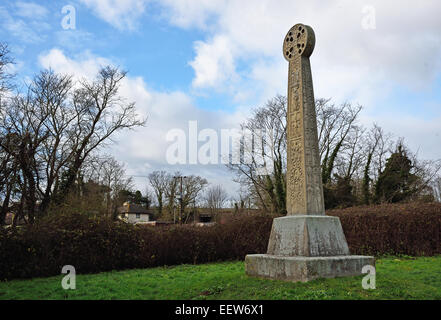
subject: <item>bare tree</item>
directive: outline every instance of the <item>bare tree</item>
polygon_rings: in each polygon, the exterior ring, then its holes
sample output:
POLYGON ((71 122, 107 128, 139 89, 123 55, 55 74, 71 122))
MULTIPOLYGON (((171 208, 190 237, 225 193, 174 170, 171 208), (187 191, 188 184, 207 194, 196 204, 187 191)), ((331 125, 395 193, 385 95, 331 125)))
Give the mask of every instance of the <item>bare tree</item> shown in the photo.
POLYGON ((228 195, 224 188, 220 185, 213 185, 207 189, 204 195, 204 200, 206 204, 207 208, 208 208, 214 213, 218 213, 219 209, 223 208, 227 201, 228 197, 228 195))
POLYGON ((0 41, 0 100, 2 95, 5 91, 9 91, 12 87, 12 83, 11 82, 14 77, 14 74, 10 72, 9 68, 13 63, 14 65, 14 60, 10 55, 10 51, 8 45, 5 43, 1 43, 0 41))
POLYGON ((181 172, 177 171, 173 174, 170 174, 164 171, 155 171, 149 176, 153 188, 159 202, 158 194, 162 193, 163 211, 162 209, 163 215, 166 213, 170 215, 174 213, 176 209, 182 210, 183 214, 182 218, 185 223, 189 217, 189 213, 185 210, 189 205, 194 204, 198 201, 201 194, 208 182, 204 178, 195 175, 187 176, 182 176, 181 172), (181 192, 181 176, 182 178, 182 195, 181 192), (163 210, 165 206, 167 210, 163 210))
POLYGON ((411 186, 412 190, 410 192, 419 197, 425 196, 430 197, 436 198, 437 193, 434 189, 439 183, 439 173, 441 169, 441 159, 435 160, 426 160, 418 158, 418 153, 414 153, 407 149, 407 153, 412 163, 412 173, 419 178, 415 180, 413 185, 411 186))
POLYGON ((94 181, 104 188, 101 189, 104 194, 104 201, 106 209, 106 215, 109 217, 113 217, 116 215, 118 206, 120 206, 121 202, 119 198, 120 192, 124 190, 129 191, 133 189, 133 178, 127 176, 124 164, 121 163, 111 156, 106 156, 102 157, 93 157, 85 166, 90 169, 90 170, 86 177, 88 181, 94 181))
POLYGON ((352 179, 358 172, 361 168, 363 164, 364 157, 362 140, 365 135, 365 129, 361 126, 354 126, 352 130, 349 132, 343 145, 340 153, 336 159, 335 164, 335 168, 337 172, 338 176, 343 177, 347 179, 352 179))
POLYGON ((345 142, 352 131, 357 130, 356 122, 359 114, 362 109, 360 105, 354 106, 349 103, 344 103, 338 107, 333 104, 331 104, 329 99, 319 99, 316 101, 318 130, 319 140, 319 151, 321 159, 322 169, 322 179, 324 184, 328 183, 331 179, 335 164, 340 153, 349 146, 345 142))
POLYGON ((138 119, 134 103, 128 103, 118 93, 119 86, 126 73, 112 67, 104 67, 94 81, 83 80, 78 83, 74 82, 71 76, 57 74, 50 70, 43 71, 37 75, 29 86, 26 93, 16 95, 0 113, 0 126, 3 137, 9 137, 9 139, 0 139, 0 149, 17 164, 19 172, 18 179, 22 196, 25 203, 24 208, 32 223, 37 212, 42 215, 46 213, 51 203, 61 204, 65 199, 78 178, 82 166, 93 153, 108 142, 114 134, 124 129, 131 129, 145 124, 145 120, 138 119), (37 199, 40 203, 37 208, 37 199))
POLYGON ((372 172, 373 178, 372 180, 376 181, 381 173, 384 169, 386 164, 386 160, 391 153, 393 152, 395 143, 390 133, 385 134, 382 129, 378 127, 377 131, 378 139, 376 149, 373 155, 373 159, 372 164, 373 170, 372 172))
POLYGON ((189 213, 185 211, 186 207, 193 203, 195 203, 203 190, 208 183, 207 180, 199 176, 191 175, 183 179, 183 194, 181 195, 182 199, 181 203, 182 207, 182 211, 184 215, 182 221, 187 222, 189 217, 189 213))
POLYGON ((146 185, 144 191, 144 196, 150 200, 150 206, 156 206, 158 205, 155 192, 152 189, 149 185, 146 185))
POLYGON ((66 178, 60 188, 60 193, 61 199, 69 190, 75 178, 76 174, 89 154, 100 146, 116 132, 122 129, 129 129, 144 125, 145 120, 139 120, 136 112, 134 103, 127 103, 118 93, 119 86, 122 79, 126 76, 126 72, 121 71, 116 68, 108 66, 100 70, 97 79, 91 82, 85 80, 81 81, 81 88, 74 91, 73 106, 77 116, 71 141, 72 152, 66 173, 66 178))
MULTIPOLYGON (((18 184, 18 177, 17 162, 13 161, 12 156, 6 152, 3 148, 0 147, 0 195, 2 198, 2 203, 0 209, 0 226, 5 224, 5 217, 9 210, 11 200, 14 195, 14 189, 16 189, 18 184)), ((1 140, 0 145, 8 145, 8 148, 13 148, 10 146, 10 135, 2 136, 0 132, 0 138, 1 140)))
POLYGON ((158 207, 158 215, 161 216, 163 212, 164 200, 167 190, 168 187, 172 187, 174 186, 170 186, 170 182, 171 176, 165 171, 155 171, 150 174, 149 175, 149 179, 150 185, 151 185, 156 196, 158 207))
MULTIPOLYGON (((286 165, 286 124, 287 106, 286 97, 278 96, 268 102, 264 107, 256 109, 252 116, 242 125, 243 129, 253 132, 252 137, 242 139, 240 148, 244 158, 251 159, 251 161, 227 165, 238 174, 236 181, 251 188, 261 207, 266 211, 285 213, 286 183, 285 179, 286 165), (262 173, 261 167, 268 167, 269 163, 274 170, 270 173, 262 173)), ((361 149, 359 142, 362 137, 364 129, 356 124, 358 114, 363 109, 360 105, 354 106, 349 103, 345 103, 339 106, 330 103, 329 99, 318 99, 316 102, 317 108, 319 143, 322 162, 322 176, 325 183, 331 181, 332 173, 336 171, 349 178, 360 168, 362 160, 361 149)))
POLYGON ((435 179, 434 177, 433 185, 433 189, 434 197, 436 201, 441 202, 441 177, 439 174, 435 179))
MULTIPOLYGON (((368 131, 356 122, 363 106, 346 103, 339 105, 332 104, 328 98, 316 100, 319 142, 319 148, 321 160, 323 182, 331 187, 337 180, 349 182, 355 187, 354 195, 359 190, 359 196, 363 202, 369 202, 371 190, 372 181, 376 181, 385 164, 386 158, 391 151, 392 142, 390 134, 385 134, 378 124, 368 131)), ((237 173, 236 181, 252 192, 252 196, 262 209, 267 211, 283 213, 285 195, 286 149, 286 98, 279 96, 268 102, 264 107, 256 109, 252 116, 242 125, 242 129, 246 129, 254 133, 251 137, 244 137, 241 141, 240 148, 243 158, 252 159, 248 162, 243 161, 239 164, 229 164, 228 167, 237 173), (266 165, 273 160, 274 172, 270 174, 262 174, 262 164, 266 165)))
POLYGON ((286 170, 286 120, 287 104, 286 97, 281 96, 278 96, 268 101, 265 106, 255 109, 252 116, 242 124, 242 130, 245 134, 237 148, 241 151, 243 159, 247 159, 238 163, 231 163, 227 166, 237 174, 236 181, 253 192, 254 196, 261 207, 266 211, 282 213, 286 210, 286 186, 284 173, 286 170))
POLYGON ((165 194, 166 195, 167 203, 167 213, 170 215, 174 213, 177 206, 177 200, 179 189, 178 182, 179 181, 173 177, 176 176, 181 176, 181 173, 178 171, 173 174, 175 175, 168 174, 167 177, 167 186, 165 194))
POLYGON ((376 154, 383 156, 382 152, 378 149, 385 145, 385 140, 389 138, 384 134, 383 129, 376 124, 375 123, 367 135, 365 135, 363 142, 362 140, 364 146, 363 151, 363 156, 365 160, 363 171, 362 184, 362 200, 364 204, 368 205, 371 200, 370 182, 374 180, 371 177, 371 170, 372 162, 376 154))
POLYGON ((47 116, 42 108, 32 102, 34 101, 28 97, 16 96, 9 104, 0 121, 3 133, 9 138, 0 140, 2 150, 10 156, 11 161, 15 163, 20 172, 20 188, 29 220, 32 223, 35 217, 38 194, 41 190, 40 177, 42 172, 41 168, 42 162, 38 155, 42 153, 43 149, 43 143, 49 134, 44 125, 47 116))

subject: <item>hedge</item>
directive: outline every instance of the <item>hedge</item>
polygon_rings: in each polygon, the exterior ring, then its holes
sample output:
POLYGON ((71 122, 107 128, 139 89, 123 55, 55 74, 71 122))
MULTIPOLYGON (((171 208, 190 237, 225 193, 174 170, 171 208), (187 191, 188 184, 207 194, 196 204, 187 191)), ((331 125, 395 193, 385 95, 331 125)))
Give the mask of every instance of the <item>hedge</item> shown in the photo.
POLYGON ((221 224, 210 227, 197 227, 188 225, 164 227, 138 226, 102 219, 95 219, 77 214, 12 230, 0 230, 0 280, 44 276, 59 275, 63 265, 73 265, 78 273, 92 273, 133 268, 144 268, 167 265, 190 264, 243 259, 246 254, 265 252, 273 218, 264 215, 235 218, 226 224, 221 224))
POLYGON ((351 252, 353 254, 378 255, 399 255, 422 256, 432 256, 437 254, 441 254, 441 203, 415 203, 386 204, 371 206, 363 206, 350 208, 339 210, 330 210, 327 214, 339 217, 351 252))
MULTIPOLYGON (((0 228, 0 280, 59 275, 63 265, 73 265, 78 273, 93 273, 107 271, 181 264, 194 264, 230 260, 243 260, 246 254, 266 252, 267 245, 273 217, 266 215, 240 216, 226 223, 208 227, 197 227, 188 225, 163 227, 136 226, 104 219, 91 218, 79 214, 49 219, 14 230, 0 228)), ((331 210, 326 214, 339 216, 352 254, 381 255, 396 255, 429 256, 441 253, 441 203, 422 203, 403 204, 348 208, 343 210, 331 210)))

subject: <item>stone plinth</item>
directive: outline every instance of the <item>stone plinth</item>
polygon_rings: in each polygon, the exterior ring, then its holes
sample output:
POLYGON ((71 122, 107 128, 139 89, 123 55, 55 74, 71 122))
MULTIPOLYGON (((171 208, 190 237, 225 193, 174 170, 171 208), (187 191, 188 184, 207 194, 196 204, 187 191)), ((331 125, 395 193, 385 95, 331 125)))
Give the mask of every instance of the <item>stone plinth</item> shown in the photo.
POLYGON ((349 249, 338 217, 328 216, 316 216, 299 215, 295 216, 288 216, 274 219, 270 236, 267 253, 271 255, 286 256, 302 256, 309 257, 349 255, 349 249))
POLYGON ((349 255, 349 249, 338 217, 322 215, 317 216, 307 215, 294 215, 274 219, 268 246, 267 254, 261 254, 247 255, 245 259, 246 274, 252 276, 289 281, 307 281, 319 278, 327 278, 360 275, 364 265, 375 265, 375 257, 367 256, 349 255))
POLYGON ((245 259, 246 271, 247 275, 263 278, 295 282, 299 281, 304 282, 320 278, 329 278, 360 275, 363 265, 375 265, 374 257, 353 255, 349 256, 310 257, 294 256, 278 256, 266 254, 255 254, 253 255, 247 255, 245 259))

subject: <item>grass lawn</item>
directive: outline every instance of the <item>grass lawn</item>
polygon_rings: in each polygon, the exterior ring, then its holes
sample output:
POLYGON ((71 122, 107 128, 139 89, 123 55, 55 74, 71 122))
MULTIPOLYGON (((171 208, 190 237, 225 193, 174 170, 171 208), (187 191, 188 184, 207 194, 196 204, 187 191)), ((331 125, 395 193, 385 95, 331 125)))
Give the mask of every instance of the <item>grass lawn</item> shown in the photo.
POLYGON ((110 272, 86 275, 77 275, 76 290, 62 290, 60 281, 64 275, 26 280, 15 280, 8 282, 0 282, 0 299, 288 299, 292 300, 301 299, 441 299, 441 256, 416 258, 406 257, 396 257, 377 259, 376 290, 364 290, 361 285, 362 276, 345 278, 321 279, 304 283, 292 283, 252 278, 245 276, 243 262, 229 262, 200 265, 186 265, 110 272))

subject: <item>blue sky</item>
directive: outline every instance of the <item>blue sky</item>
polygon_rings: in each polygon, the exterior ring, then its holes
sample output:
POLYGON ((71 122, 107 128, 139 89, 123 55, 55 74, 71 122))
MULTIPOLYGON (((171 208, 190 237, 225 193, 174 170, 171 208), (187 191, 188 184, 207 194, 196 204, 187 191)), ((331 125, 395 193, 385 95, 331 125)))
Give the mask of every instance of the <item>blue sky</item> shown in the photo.
POLYGON ((6 27, 7 21, 3 23, 1 35, 13 48, 17 47, 16 56, 24 64, 20 71, 24 75, 30 75, 41 68, 37 58, 41 54, 53 48, 60 48, 67 56, 74 56, 87 50, 98 56, 106 57, 119 64, 129 71, 131 76, 144 76, 154 88, 160 90, 187 90, 193 74, 191 67, 187 63, 193 56, 193 44, 201 35, 196 32, 184 32, 156 18, 153 12, 146 11, 146 18, 139 21, 137 29, 121 30, 96 17, 91 9, 82 4, 73 2, 76 9, 76 28, 72 30, 64 30, 61 25, 62 19, 65 15, 61 11, 64 6, 72 2, 39 1, 38 4, 42 9, 40 14, 32 12, 24 13, 23 6, 31 6, 31 2, 7 1, 3 8, 2 17, 8 14, 19 25, 28 25, 21 28, 16 27, 15 32, 10 32, 14 27, 12 22, 10 27, 6 27), (33 30, 35 38, 31 40, 28 30, 33 30), (175 69, 175 74, 170 76, 175 69))
MULTIPOLYGON (((287 65, 281 53, 282 40, 287 30, 299 21, 314 27, 317 39, 316 47, 311 59, 316 97, 333 98, 334 102, 350 101, 365 106, 360 121, 369 127, 374 121, 396 137, 404 137, 413 150, 418 150, 421 157, 429 159, 441 159, 441 18, 441 4, 437 1, 370 1, 368 5, 363 1, 281 1, 158 0, 5 1, 0 3, 0 40, 8 42, 17 63, 14 68, 19 78, 24 80, 43 68, 51 67, 56 71, 91 77, 101 64, 113 63, 129 71, 127 82, 122 92, 137 104, 141 113, 149 116, 147 127, 137 132, 124 133, 118 137, 118 143, 108 149, 116 158, 126 163, 130 174, 145 175, 156 169, 176 170, 165 162, 166 132, 174 128, 186 129, 189 120, 197 120, 200 128, 220 129, 237 127, 250 111, 278 93, 286 94, 287 65), (66 4, 75 8, 75 30, 64 30, 61 23, 66 14, 61 11, 66 4), (366 18, 370 24, 366 29, 366 18)), ((209 181, 232 185, 231 178, 222 166, 180 166, 183 172, 205 174, 209 181)))

